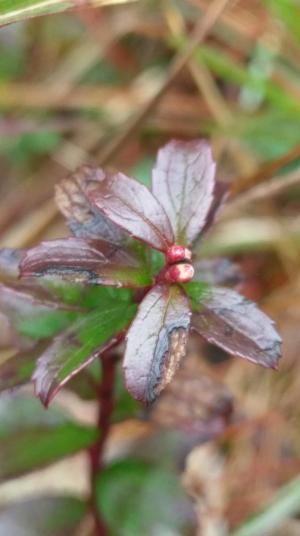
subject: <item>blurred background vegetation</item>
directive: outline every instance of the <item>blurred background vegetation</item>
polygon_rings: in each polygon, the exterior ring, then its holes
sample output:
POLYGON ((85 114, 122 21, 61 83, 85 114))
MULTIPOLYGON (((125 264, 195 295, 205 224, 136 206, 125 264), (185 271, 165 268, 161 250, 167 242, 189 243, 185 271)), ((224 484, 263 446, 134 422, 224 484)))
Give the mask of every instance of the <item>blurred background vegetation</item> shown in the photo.
MULTIPOLYGON (((211 256, 226 254, 241 264, 244 276, 239 290, 256 301, 277 321, 284 343, 284 355, 278 372, 266 371, 193 341, 185 365, 155 407, 146 413, 126 395, 119 376, 115 417, 106 453, 107 465, 98 488, 99 503, 114 536, 197 534, 207 536, 295 536, 300 534, 300 328, 300 0, 236 0, 231 2, 204 0, 145 0, 93 2, 75 1, 0 0, 0 193, 0 247, 26 247, 40 239, 62 236, 68 233, 53 203, 53 185, 83 162, 114 166, 149 184, 151 167, 158 147, 172 138, 209 137, 218 163, 218 177, 231 184, 231 198, 201 250, 211 256), (216 10, 204 38, 195 33, 195 23, 216 10), (185 58, 186 51, 194 39, 193 54, 185 58)), ((95 404, 90 398, 88 382, 80 379, 60 394, 48 413, 33 398, 31 385, 0 397, 0 536, 90 536, 92 528, 84 502, 89 488, 85 453, 73 454, 87 445, 93 435, 95 404), (58 423, 64 434, 57 438, 51 427, 58 423), (43 443, 35 443, 42 429, 43 443), (74 448, 74 436, 82 439, 74 448)), ((0 359, 3 364, 12 354, 2 329, 0 359)), ((9 370, 0 387, 3 391, 9 381, 9 370)))

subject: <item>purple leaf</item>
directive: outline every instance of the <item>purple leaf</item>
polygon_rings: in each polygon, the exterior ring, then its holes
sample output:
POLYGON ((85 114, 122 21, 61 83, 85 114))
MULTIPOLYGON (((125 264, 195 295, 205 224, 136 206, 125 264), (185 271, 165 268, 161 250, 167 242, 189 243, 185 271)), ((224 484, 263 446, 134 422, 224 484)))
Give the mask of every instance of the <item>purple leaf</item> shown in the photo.
POLYGON ((127 343, 123 365, 124 369, 127 388, 133 397, 144 402, 152 402, 171 380, 186 352, 186 346, 190 321, 190 310, 187 298, 180 288, 176 286, 157 285, 148 293, 140 305, 136 316, 127 334, 127 343))
POLYGON ((103 352, 116 345, 120 338, 120 334, 132 319, 135 312, 136 307, 125 302, 117 302, 112 305, 110 303, 102 304, 101 310, 95 310, 78 319, 64 332, 55 338, 53 342, 49 347, 40 357, 33 378, 36 392, 46 407, 60 389, 75 375, 87 366, 103 352))
POLYGON ((193 280, 198 282, 202 282, 210 284, 238 284, 241 280, 241 273, 240 269, 238 265, 225 258, 212 258, 210 259, 199 259, 193 261, 193 266, 195 271, 193 280))
POLYGON ((204 140, 198 140, 187 142, 173 140, 159 151, 156 163, 152 176, 152 189, 153 193, 163 206, 170 220, 178 244, 190 245, 196 238, 206 223, 214 199, 215 177, 215 166, 209 145, 204 140))
POLYGON ((104 177, 104 172, 100 169, 95 169, 88 166, 83 166, 63 180, 56 187, 56 202, 60 210, 67 220, 69 227, 74 235, 79 238, 94 239, 102 239, 116 244, 120 244, 128 240, 128 238, 119 227, 105 217, 91 204, 87 196, 88 191, 97 187, 104 177))
POLYGON ((200 305, 199 312, 193 313, 192 322, 192 327, 207 341, 216 345, 231 354, 239 356, 266 367, 277 368, 278 361, 281 356, 281 339, 274 327, 274 322, 253 303, 233 290, 219 287, 211 289, 207 296, 200 305))
POLYGON ((121 287, 143 287, 152 282, 144 267, 139 264, 138 260, 127 251, 116 245, 102 240, 86 240, 71 237, 69 238, 43 242, 39 245, 27 251, 20 267, 22 277, 43 276, 61 278, 71 283, 81 283, 98 284, 121 287))
POLYGON ((170 223, 164 210, 158 201, 145 186, 133 179, 121 173, 117 173, 105 176, 96 188, 90 191, 88 195, 91 202, 113 222, 125 230, 133 237, 145 242, 154 248, 165 252, 174 241, 174 238, 170 223))

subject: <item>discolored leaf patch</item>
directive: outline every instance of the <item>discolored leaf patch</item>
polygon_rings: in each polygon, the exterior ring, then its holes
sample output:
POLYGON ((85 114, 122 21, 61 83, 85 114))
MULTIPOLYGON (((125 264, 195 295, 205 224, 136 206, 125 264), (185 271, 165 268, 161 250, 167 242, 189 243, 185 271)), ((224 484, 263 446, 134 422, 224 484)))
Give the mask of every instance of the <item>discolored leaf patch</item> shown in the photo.
POLYGON ((158 395, 171 380, 177 369, 181 360, 185 356, 190 320, 190 310, 187 298, 178 286, 157 285, 148 293, 140 305, 136 316, 127 334, 127 343, 123 365, 127 387, 134 398, 144 402, 153 402, 158 395))
POLYGON ((117 173, 112 175, 106 175, 95 189, 90 191, 88 195, 90 202, 102 212, 107 217, 113 222, 118 225, 133 237, 145 242, 154 248, 165 252, 169 246, 174 242, 174 237, 169 220, 164 210, 158 201, 145 186, 133 179, 128 177, 122 173, 117 173))
POLYGON ((27 251, 20 267, 22 277, 37 277, 44 276, 63 279, 69 283, 76 284, 82 283, 108 285, 120 287, 139 287, 149 285, 151 281, 146 269, 138 260, 127 251, 112 243, 101 240, 85 240, 78 238, 68 238, 43 242, 39 245, 27 251))
POLYGON ((194 241, 206 223, 214 199, 215 177, 215 166, 209 145, 204 140, 198 140, 187 142, 173 140, 159 151, 155 167, 152 176, 152 189, 153 193, 163 206, 171 223, 177 243, 189 245, 194 241))
POLYGON ((266 314, 259 310, 256 304, 246 299, 233 290, 219 287, 210 289, 209 293, 199 305, 199 311, 193 313, 192 326, 207 341, 220 347, 231 354, 239 356, 265 367, 277 368, 278 361, 281 356, 281 339, 274 327, 274 323, 266 314))
POLYGON ((89 166, 83 166, 67 177, 56 186, 55 195, 56 202, 60 210, 66 219, 69 227, 73 234, 78 238, 91 239, 101 239, 119 245, 127 241, 128 237, 118 226, 108 219, 91 204, 86 193, 97 188, 97 187, 105 177, 103 170, 98 168, 93 168, 89 166))

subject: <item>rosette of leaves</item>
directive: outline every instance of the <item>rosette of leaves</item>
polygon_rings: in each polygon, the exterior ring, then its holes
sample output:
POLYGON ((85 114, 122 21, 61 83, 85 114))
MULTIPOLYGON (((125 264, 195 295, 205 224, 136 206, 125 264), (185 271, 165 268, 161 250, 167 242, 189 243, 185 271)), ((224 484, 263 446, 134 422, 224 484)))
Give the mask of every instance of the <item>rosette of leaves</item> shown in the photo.
MULTIPOLYGON (((153 402, 166 385, 170 382, 186 353, 189 330, 193 330, 205 339, 230 353, 267 367, 276 368, 280 354, 281 340, 274 327, 273 321, 254 304, 232 289, 219 285, 235 278, 235 267, 227 260, 207 260, 192 251, 195 241, 199 252, 199 240, 212 224, 226 197, 227 187, 215 179, 216 168, 209 145, 203 139, 189 142, 172 141, 159 151, 153 172, 151 189, 122 173, 108 173, 100 169, 85 167, 65 179, 56 189, 56 201, 69 226, 72 236, 44 242, 24 252, 10 252, 13 257, 21 260, 19 265, 22 284, 33 285, 34 277, 51 285, 60 280, 83 290, 90 286, 89 300, 80 299, 80 311, 72 311, 76 318, 68 319, 68 326, 60 332, 38 358, 33 374, 37 393, 46 405, 66 382, 98 356, 125 340, 123 366, 126 385, 133 397, 145 403, 153 402)), ((37 313, 31 322, 40 321, 37 302, 37 313)), ((7 307, 7 299, 1 310, 8 314, 7 307)), ((16 292, 2 288, 3 292, 16 292)), ((56 304, 60 311, 65 308, 56 304)))

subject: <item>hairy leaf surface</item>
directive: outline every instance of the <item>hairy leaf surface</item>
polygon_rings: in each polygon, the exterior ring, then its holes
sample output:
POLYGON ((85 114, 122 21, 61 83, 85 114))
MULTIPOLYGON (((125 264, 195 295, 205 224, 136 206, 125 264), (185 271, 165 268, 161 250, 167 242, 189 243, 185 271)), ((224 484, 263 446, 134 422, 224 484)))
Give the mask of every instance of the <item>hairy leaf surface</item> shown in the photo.
POLYGON ((239 356, 265 367, 277 368, 278 361, 281 355, 281 339, 274 327, 274 323, 266 314, 259 310, 256 304, 246 299, 233 290, 219 287, 221 288, 212 288, 199 307, 199 312, 194 312, 192 320, 192 327, 208 341, 220 347, 231 354, 239 356))
POLYGON ((103 304, 101 309, 89 313, 79 319, 66 331, 57 337, 47 350, 40 356, 33 378, 35 382, 36 392, 46 406, 63 386, 76 374, 88 365, 105 350, 116 344, 120 332, 125 329, 133 317, 136 309, 135 305, 129 305, 125 302, 117 302, 113 304, 109 303, 103 304))
POLYGON ((109 242, 101 240, 88 240, 72 238, 61 239, 43 242, 39 245, 27 251, 20 267, 22 277, 44 276, 57 278, 61 278, 70 283, 83 283, 109 285, 120 287, 140 287, 148 285, 151 281, 146 269, 138 260, 127 251, 109 242))
POLYGON ((150 190, 139 182, 121 173, 117 173, 112 175, 106 175, 96 188, 88 193, 91 202, 104 214, 113 222, 128 232, 130 236, 147 243, 154 248, 159 250, 164 251, 173 243, 174 237, 169 220, 164 210, 156 198, 151 194, 150 190))
POLYGON ((215 186, 215 166, 209 145, 203 140, 187 142, 173 140, 159 151, 152 177, 152 189, 153 193, 163 206, 171 223, 177 243, 189 245, 193 242, 205 225, 214 199, 213 195, 215 186))
POLYGON ((124 359, 124 366, 126 385, 133 397, 144 402, 152 402, 171 380, 186 352, 186 346, 190 321, 190 310, 187 298, 178 286, 157 285, 148 293, 140 305, 136 316, 127 334, 127 344, 124 359))

